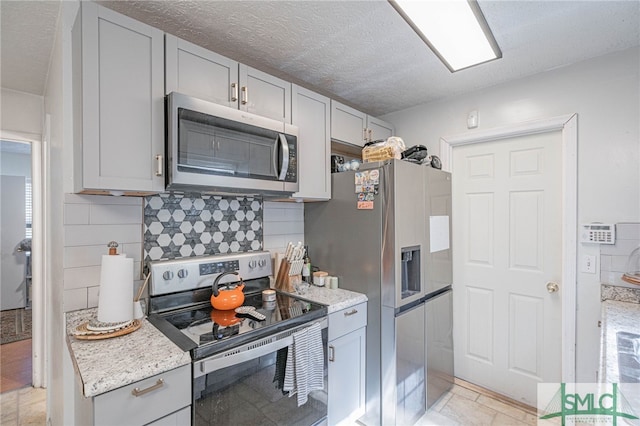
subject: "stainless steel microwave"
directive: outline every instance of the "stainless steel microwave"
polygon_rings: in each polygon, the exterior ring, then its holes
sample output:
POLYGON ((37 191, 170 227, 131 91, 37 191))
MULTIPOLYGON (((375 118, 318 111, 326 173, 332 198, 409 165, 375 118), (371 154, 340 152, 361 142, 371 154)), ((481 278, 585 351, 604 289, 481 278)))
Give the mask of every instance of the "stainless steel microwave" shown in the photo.
POLYGON ((275 195, 286 195, 298 191, 298 160, 297 127, 281 122, 174 92, 167 96, 167 190, 275 195))

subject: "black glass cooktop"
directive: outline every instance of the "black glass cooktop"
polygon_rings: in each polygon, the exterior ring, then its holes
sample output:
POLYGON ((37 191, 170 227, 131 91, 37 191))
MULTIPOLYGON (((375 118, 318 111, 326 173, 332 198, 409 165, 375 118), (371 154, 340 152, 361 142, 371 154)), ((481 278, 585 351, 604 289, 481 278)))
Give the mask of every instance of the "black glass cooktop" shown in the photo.
POLYGON ((243 306, 253 307, 255 311, 243 315, 234 310, 224 311, 214 309, 210 303, 203 303, 193 307, 149 315, 149 320, 183 350, 190 350, 193 359, 200 359, 252 340, 258 339, 327 315, 326 306, 278 292, 274 302, 263 301, 261 293, 245 295, 243 306))

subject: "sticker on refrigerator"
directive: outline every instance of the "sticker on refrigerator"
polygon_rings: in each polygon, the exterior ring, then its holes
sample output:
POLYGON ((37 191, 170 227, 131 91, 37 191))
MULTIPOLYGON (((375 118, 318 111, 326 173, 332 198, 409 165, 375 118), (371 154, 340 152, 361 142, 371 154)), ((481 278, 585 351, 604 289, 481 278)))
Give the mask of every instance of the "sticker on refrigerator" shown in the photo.
POLYGON ((357 209, 364 210, 370 210, 374 208, 375 197, 378 193, 379 177, 379 170, 373 170, 369 171, 355 172, 355 189, 357 201, 357 209))

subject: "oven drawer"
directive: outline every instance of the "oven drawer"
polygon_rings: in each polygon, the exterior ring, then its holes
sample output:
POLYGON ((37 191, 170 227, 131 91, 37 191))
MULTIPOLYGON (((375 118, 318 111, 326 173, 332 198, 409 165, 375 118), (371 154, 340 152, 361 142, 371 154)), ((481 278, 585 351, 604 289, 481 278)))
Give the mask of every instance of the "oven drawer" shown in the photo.
POLYGON ((329 314, 329 329, 328 327, 329 342, 337 338, 367 325, 367 303, 366 302, 329 314))
POLYGON ((190 405, 191 401, 191 365, 186 365, 176 369, 165 372, 95 397, 94 402, 94 425, 142 425, 147 424, 190 405))

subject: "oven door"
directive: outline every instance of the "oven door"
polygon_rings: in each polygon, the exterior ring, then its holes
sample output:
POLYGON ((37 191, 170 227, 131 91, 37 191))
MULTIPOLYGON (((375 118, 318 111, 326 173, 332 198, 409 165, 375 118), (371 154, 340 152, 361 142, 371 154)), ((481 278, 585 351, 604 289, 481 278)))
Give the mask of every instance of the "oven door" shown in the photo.
POLYGON ((327 425, 327 318, 318 321, 322 328, 322 341, 324 361, 324 389, 311 391, 305 404, 298 406, 296 394, 292 396, 282 390, 284 379, 287 354, 287 349, 293 342, 292 334, 315 323, 313 322, 234 348, 208 358, 193 363, 193 391, 192 417, 194 425, 315 425, 327 425))

